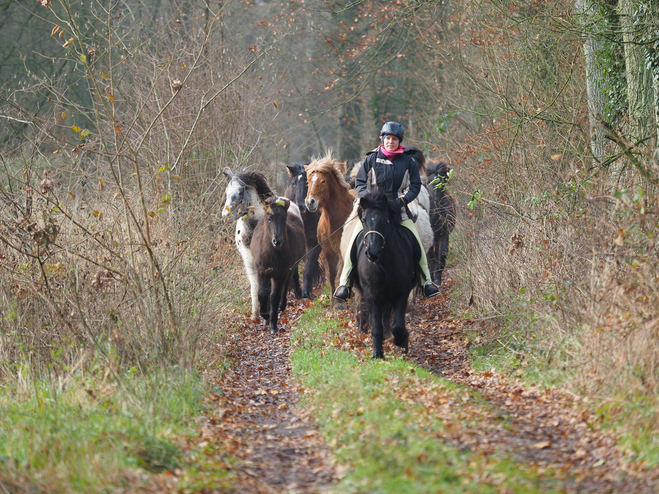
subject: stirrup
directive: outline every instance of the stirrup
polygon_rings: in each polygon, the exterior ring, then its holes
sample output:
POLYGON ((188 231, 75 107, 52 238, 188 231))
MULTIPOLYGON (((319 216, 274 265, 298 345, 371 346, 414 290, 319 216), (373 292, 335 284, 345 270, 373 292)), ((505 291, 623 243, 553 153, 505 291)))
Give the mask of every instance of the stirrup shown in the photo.
POLYGON ((423 286, 423 293, 426 298, 429 299, 439 295, 440 291, 438 286, 436 285, 431 281, 427 281, 423 286))
POLYGON ((352 297, 352 291, 350 287, 344 285, 340 285, 336 290, 334 294, 333 293, 333 297, 341 301, 345 302, 350 298, 352 297))

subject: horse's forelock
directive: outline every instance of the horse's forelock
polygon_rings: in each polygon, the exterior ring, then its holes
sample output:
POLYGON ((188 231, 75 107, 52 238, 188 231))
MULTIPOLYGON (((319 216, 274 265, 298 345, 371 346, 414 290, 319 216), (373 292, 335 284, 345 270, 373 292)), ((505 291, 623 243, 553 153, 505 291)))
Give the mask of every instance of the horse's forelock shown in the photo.
POLYGON ((313 173, 322 173, 334 177, 337 183, 346 189, 351 189, 345 180, 344 173, 342 173, 341 168, 342 163, 334 159, 330 155, 313 161, 309 165, 305 167, 308 177, 313 173))

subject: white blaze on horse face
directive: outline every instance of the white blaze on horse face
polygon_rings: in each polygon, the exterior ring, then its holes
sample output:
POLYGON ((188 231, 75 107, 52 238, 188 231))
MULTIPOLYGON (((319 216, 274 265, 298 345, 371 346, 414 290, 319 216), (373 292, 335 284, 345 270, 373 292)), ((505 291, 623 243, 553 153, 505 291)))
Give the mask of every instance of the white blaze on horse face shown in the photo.
POLYGON ((228 185, 226 190, 226 194, 227 198, 224 208, 222 212, 222 217, 226 217, 228 216, 232 219, 234 219, 233 211, 240 196, 241 189, 241 185, 235 180, 231 180, 228 185))

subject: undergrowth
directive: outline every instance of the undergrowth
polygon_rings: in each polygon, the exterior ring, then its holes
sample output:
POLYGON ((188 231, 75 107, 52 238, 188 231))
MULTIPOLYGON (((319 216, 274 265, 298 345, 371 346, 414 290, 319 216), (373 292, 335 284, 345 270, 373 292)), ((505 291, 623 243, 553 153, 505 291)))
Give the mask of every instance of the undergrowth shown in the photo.
POLYGON ((146 376, 124 374, 119 381, 104 375, 77 375, 57 385, 45 380, 32 382, 30 390, 6 386, 0 389, 0 484, 47 492, 105 492, 123 487, 135 480, 129 473, 144 470, 155 473, 182 467, 184 461, 175 437, 192 433, 192 419, 199 414, 203 387, 202 382, 194 374, 176 370, 166 373, 152 373, 146 376))

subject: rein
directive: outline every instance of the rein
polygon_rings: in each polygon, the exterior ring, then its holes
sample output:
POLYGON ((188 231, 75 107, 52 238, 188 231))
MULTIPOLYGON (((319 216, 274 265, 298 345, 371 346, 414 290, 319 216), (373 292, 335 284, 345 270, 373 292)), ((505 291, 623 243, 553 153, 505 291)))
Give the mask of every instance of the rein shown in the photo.
POLYGON ((333 232, 311 249, 309 250, 292 265, 289 269, 289 271, 293 269, 301 260, 308 256, 311 252, 320 247, 323 243, 329 239, 346 225, 353 220, 359 218, 356 216, 351 219, 347 220, 346 222, 336 229, 333 232))

